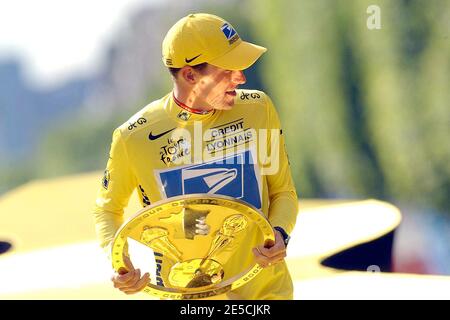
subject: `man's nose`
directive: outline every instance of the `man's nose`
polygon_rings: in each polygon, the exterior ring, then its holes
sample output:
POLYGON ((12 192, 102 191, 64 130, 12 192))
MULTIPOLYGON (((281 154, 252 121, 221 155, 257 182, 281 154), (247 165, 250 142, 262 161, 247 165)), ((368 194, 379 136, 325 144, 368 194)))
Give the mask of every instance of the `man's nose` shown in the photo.
POLYGON ((246 78, 243 72, 244 71, 238 70, 234 70, 233 73, 232 81, 237 84, 245 84, 246 82, 246 78))

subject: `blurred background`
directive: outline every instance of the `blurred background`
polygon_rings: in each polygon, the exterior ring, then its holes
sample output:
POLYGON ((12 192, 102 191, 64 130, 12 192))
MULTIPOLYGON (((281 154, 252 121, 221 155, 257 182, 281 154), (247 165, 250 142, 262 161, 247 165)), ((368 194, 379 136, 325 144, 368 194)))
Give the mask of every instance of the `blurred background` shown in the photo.
POLYGON ((113 130, 148 103, 172 90, 170 77, 161 60, 161 42, 167 31, 178 19, 192 12, 206 12, 219 15, 231 23, 243 39, 265 46, 269 50, 256 64, 246 71, 248 82, 242 87, 264 90, 271 96, 279 112, 285 133, 294 178, 300 198, 361 199, 374 198, 394 203, 403 213, 403 221, 396 234, 394 252, 394 272, 450 275, 450 0, 215 0, 176 1, 172 0, 99 0, 42 0, 38 2, 22 0, 2 0, 0 4, 0 198, 15 188, 32 180, 103 170, 106 164, 113 130), (366 11, 371 4, 380 8, 380 29, 370 29, 368 23, 374 13, 366 11))

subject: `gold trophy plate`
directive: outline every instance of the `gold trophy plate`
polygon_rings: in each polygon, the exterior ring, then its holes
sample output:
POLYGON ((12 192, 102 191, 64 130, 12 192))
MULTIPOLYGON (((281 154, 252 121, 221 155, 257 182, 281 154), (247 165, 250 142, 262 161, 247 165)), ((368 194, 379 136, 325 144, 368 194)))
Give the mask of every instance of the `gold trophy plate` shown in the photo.
POLYGON ((274 233, 271 225, 261 212, 246 202, 228 196, 207 194, 191 194, 160 201, 142 209, 122 225, 115 235, 112 246, 112 259, 113 267, 116 271, 126 267, 122 256, 127 253, 127 238, 133 239, 153 250, 156 262, 160 262, 155 283, 149 282, 143 292, 165 299, 194 299, 205 298, 225 293, 246 284, 256 276, 262 269, 254 260, 250 245, 255 238, 258 245, 270 240, 274 241, 274 233), (245 250, 247 259, 242 260, 243 256, 235 253, 245 250))

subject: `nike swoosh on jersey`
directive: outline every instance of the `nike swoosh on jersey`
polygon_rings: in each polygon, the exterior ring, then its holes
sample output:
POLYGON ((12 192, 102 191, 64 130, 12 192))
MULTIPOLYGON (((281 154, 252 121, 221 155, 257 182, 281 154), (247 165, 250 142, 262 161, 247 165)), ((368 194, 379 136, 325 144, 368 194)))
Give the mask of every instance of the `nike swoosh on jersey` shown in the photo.
POLYGON ((202 55, 200 54, 198 55, 193 58, 189 59, 185 58, 185 62, 188 63, 189 63, 196 59, 200 56, 202 55))
POLYGON ((150 140, 155 140, 168 133, 176 129, 174 128, 171 129, 166 131, 162 133, 155 135, 152 134, 152 132, 150 132, 149 137, 150 140))

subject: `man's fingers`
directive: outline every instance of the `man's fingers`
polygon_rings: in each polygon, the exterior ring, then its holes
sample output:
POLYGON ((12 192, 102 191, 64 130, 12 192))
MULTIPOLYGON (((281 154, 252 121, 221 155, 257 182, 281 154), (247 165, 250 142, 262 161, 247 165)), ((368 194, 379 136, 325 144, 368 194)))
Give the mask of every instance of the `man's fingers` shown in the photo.
POLYGON ((133 287, 125 288, 122 291, 127 294, 132 294, 137 293, 143 290, 147 285, 150 279, 150 275, 149 273, 145 273, 143 277, 138 281, 135 283, 133 287))
POLYGON ((129 272, 134 270, 134 267, 129 257, 125 255, 123 255, 123 259, 125 266, 126 267, 123 267, 119 268, 118 273, 121 275, 127 274, 129 272))
POLYGON ((127 268, 122 267, 116 272, 120 275, 124 275, 130 272, 128 271, 130 270, 125 269, 127 268))
POLYGON ((286 256, 286 252, 282 251, 275 255, 270 257, 266 256, 259 251, 258 248, 253 248, 253 254, 255 255, 255 259, 257 263, 263 267, 267 267, 282 261, 286 256))
POLYGON ((140 279, 134 285, 134 286, 126 288, 123 288, 122 291, 127 294, 133 294, 142 291, 147 285, 150 279, 150 277, 149 273, 147 273, 140 279))
POLYGON ((259 248, 253 248, 252 251, 256 259, 257 258, 263 257, 263 255, 260 251, 259 248))
POLYGON ((136 269, 132 278, 128 281, 122 285, 122 288, 131 288, 129 287, 133 288, 137 281, 138 282, 141 277, 141 274, 140 269, 136 269))
POLYGON ((274 246, 276 242, 272 241, 274 240, 268 239, 264 242, 264 248, 270 248, 274 246))
POLYGON ((119 275, 115 277, 116 281, 114 281, 114 286, 117 288, 125 288, 132 287, 140 278, 140 269, 137 269, 133 271, 123 275, 119 275))
POLYGON ((135 271, 131 271, 126 273, 120 274, 121 273, 114 275, 112 281, 118 284, 124 284, 131 280, 132 279, 134 275, 135 271))
POLYGON ((262 254, 269 257, 273 257, 279 254, 284 251, 285 252, 286 251, 286 247, 284 243, 283 238, 279 232, 275 230, 275 242, 274 242, 270 239, 265 242, 264 246, 258 246, 258 248, 262 254))
POLYGON ((130 259, 127 255, 124 254, 123 256, 123 260, 128 271, 134 270, 134 267, 130 259))
POLYGON ((285 248, 284 244, 277 243, 277 244, 268 249, 262 246, 258 246, 259 252, 265 256, 269 257, 273 257, 283 252, 286 252, 286 248, 285 248))
POLYGON ((283 261, 286 256, 286 252, 283 252, 278 255, 274 256, 270 258, 270 264, 274 264, 283 261))
POLYGON ((123 292, 127 293, 133 293, 138 292, 144 288, 149 280, 150 276, 147 272, 141 279, 141 273, 140 269, 135 269, 129 257, 123 254, 123 259, 125 266, 119 269, 117 273, 111 279, 113 283, 115 288, 117 288, 123 292))
POLYGON ((259 248, 254 248, 252 249, 254 256, 255 254, 255 259, 257 263, 264 267, 268 265, 270 263, 270 259, 262 254, 261 253, 258 249, 259 248))

